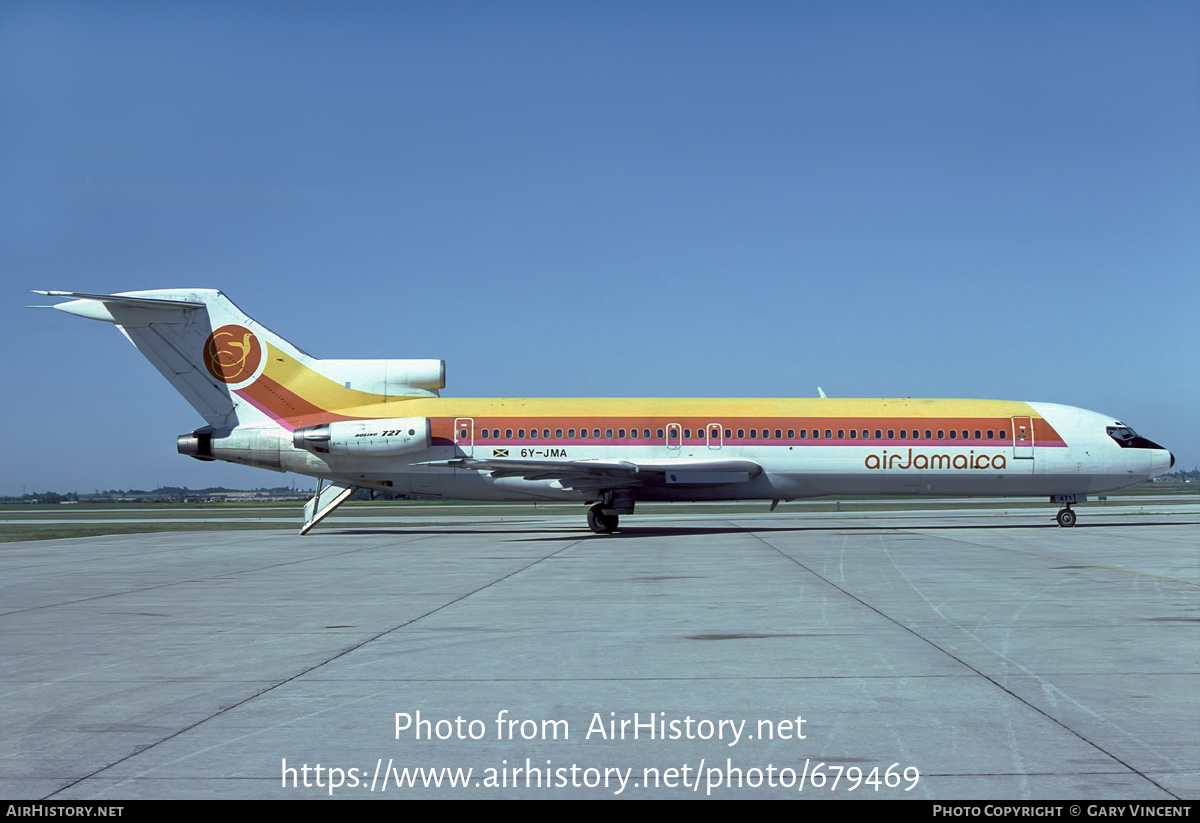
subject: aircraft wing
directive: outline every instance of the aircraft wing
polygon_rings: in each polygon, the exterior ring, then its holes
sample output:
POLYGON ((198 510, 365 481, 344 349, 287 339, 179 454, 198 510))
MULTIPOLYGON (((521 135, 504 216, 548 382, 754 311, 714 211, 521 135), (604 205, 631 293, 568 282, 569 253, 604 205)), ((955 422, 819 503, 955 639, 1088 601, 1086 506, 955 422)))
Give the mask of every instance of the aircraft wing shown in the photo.
POLYGON ((557 480, 563 487, 579 489, 598 489, 629 488, 644 485, 719 485, 747 482, 764 470, 759 464, 748 460, 671 460, 659 462, 640 462, 624 460, 595 460, 575 461, 529 460, 501 458, 460 458, 448 460, 427 462, 423 465, 489 472, 494 478, 519 477, 528 480, 557 480))

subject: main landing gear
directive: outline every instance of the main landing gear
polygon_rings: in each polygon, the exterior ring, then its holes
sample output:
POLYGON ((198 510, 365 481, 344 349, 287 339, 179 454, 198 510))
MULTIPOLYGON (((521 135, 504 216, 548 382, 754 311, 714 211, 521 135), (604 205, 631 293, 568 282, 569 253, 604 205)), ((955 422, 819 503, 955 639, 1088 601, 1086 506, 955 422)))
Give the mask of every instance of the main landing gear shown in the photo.
POLYGON ((1059 526, 1065 528, 1074 527, 1076 524, 1077 514, 1070 508, 1070 504, 1068 504, 1057 513, 1056 519, 1059 526))
POLYGON ((619 516, 615 514, 605 514, 603 511, 603 504, 596 504, 589 509, 587 515, 587 520, 589 528, 594 532, 598 534, 607 534, 616 530, 619 522, 619 516))
POLYGON ((635 502, 635 492, 632 488, 603 491, 602 499, 588 510, 587 518, 588 526, 596 534, 608 534, 618 529, 619 514, 633 514, 635 502))

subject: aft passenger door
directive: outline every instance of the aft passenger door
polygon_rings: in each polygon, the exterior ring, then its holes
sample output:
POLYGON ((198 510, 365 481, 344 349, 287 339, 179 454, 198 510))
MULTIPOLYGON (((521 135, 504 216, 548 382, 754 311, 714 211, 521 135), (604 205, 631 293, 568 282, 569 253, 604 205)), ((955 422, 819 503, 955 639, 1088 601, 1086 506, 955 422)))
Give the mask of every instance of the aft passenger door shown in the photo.
POLYGON ((473 457, 473 418, 456 418, 454 425, 454 441, 456 446, 466 457, 473 457))

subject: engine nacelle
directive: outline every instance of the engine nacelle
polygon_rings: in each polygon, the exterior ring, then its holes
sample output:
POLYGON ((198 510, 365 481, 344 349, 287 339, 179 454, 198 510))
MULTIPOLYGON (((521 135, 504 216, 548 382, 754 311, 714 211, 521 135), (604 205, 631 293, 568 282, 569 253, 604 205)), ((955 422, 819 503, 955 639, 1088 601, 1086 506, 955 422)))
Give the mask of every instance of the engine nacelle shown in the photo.
POLYGON ((216 459, 213 453, 212 444, 213 430, 210 426, 177 437, 177 449, 178 453, 189 456, 202 461, 212 461, 216 459))
POLYGON ((428 418, 388 418, 356 421, 342 421, 297 429, 293 433, 293 443, 296 447, 322 454, 365 456, 394 456, 421 451, 431 446, 431 428, 428 418))
POLYGON ((314 364, 318 371, 338 383, 356 390, 390 396, 437 395, 438 390, 445 387, 445 364, 444 360, 418 359, 399 360, 319 360, 314 364))
POLYGON ((220 460, 283 472, 280 456, 281 448, 285 443, 283 429, 273 424, 259 426, 242 426, 220 429, 205 427, 177 437, 177 452, 204 461, 220 460))

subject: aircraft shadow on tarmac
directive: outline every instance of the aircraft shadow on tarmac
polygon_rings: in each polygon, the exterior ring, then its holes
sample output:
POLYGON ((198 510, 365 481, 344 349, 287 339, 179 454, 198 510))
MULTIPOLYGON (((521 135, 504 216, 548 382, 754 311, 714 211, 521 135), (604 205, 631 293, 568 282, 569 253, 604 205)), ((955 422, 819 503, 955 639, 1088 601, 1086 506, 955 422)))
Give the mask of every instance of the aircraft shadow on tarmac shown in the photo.
MULTIPOLYGON (((545 536, 521 536, 526 530, 518 528, 491 529, 487 528, 457 529, 417 528, 325 530, 324 535, 463 535, 480 534, 511 535, 524 541, 560 541, 565 538, 591 538, 599 540, 630 539, 651 537, 776 532, 852 532, 875 533, 918 530, 927 531, 988 530, 1060 530, 1054 522, 1041 524, 939 525, 923 525, 919 523, 885 526, 873 525, 739 526, 735 525, 673 526, 622 526, 618 531, 603 535, 592 534, 576 528, 535 529, 542 535, 548 531, 554 534, 545 536)), ((1066 533, 1080 529, 1105 528, 1135 528, 1155 526, 1189 526, 1200 525, 1200 521, 1152 521, 1131 523, 1081 523, 1072 530, 1061 530, 1066 533)))

